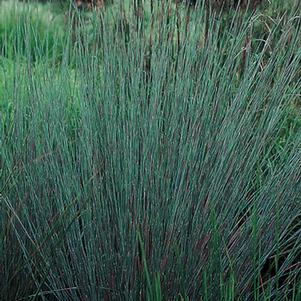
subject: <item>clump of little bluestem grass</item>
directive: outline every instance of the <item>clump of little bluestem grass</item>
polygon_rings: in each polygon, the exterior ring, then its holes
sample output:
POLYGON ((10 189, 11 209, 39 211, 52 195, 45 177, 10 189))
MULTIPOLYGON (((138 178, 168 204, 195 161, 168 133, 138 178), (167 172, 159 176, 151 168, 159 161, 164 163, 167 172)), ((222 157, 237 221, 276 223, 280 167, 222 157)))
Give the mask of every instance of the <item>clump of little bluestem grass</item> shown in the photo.
POLYGON ((259 15, 238 11, 227 21, 215 13, 208 15, 203 9, 176 11, 180 8, 171 2, 163 7, 157 4, 152 7, 153 12, 148 20, 134 14, 131 6, 118 11, 90 15, 94 35, 78 28, 74 40, 68 38, 61 62, 33 62, 16 56, 13 68, 11 118, 1 119, 0 177, 1 297, 5 301, 26 298, 45 300, 270 300, 300 300, 300 255, 301 136, 299 118, 292 107, 300 97, 300 71, 301 51, 299 11, 293 11, 290 18, 272 23, 266 38, 258 43, 245 43, 255 23, 261 20, 259 15), (127 31, 115 30, 117 21, 127 19, 127 31), (94 37, 102 47, 91 47, 94 37))

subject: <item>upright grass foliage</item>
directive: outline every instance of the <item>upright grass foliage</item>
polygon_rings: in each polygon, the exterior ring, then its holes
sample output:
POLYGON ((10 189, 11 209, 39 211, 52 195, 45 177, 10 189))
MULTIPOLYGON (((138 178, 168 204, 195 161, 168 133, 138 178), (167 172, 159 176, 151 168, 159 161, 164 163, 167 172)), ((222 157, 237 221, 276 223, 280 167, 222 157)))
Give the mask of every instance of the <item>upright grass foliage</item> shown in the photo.
POLYGON ((65 43, 65 35, 62 26, 63 22, 63 18, 60 14, 54 15, 50 10, 43 6, 36 3, 23 3, 13 0, 0 2, 0 54, 6 58, 13 59, 15 54, 22 56, 26 59, 34 61, 42 60, 47 58, 59 60, 61 57, 64 50, 65 43))
POLYGON ((1 109, 0 197, 1 237, 0 254, 1 300, 294 300, 300 298, 301 129, 293 106, 300 98, 301 27, 299 10, 295 9, 288 19, 273 23, 264 42, 245 46, 245 42, 255 24, 260 21, 259 14, 235 14, 229 21, 216 14, 206 15, 202 1, 198 10, 193 11, 170 4, 151 6, 153 11, 148 23, 130 10, 96 14, 91 17, 92 31, 82 30, 80 15, 73 39, 66 39, 66 48, 59 63, 55 60, 24 63, 24 58, 15 51, 10 86, 4 85, 2 96, 12 90, 9 115, 1 109), (114 26, 115 21, 128 27, 114 26))

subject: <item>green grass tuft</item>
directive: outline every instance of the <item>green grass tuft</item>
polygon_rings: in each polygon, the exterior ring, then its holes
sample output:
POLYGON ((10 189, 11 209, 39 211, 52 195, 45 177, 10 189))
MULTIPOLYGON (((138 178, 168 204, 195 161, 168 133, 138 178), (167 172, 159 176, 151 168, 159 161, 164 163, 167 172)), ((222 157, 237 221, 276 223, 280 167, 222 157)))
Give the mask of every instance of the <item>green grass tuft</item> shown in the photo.
POLYGON ((238 12, 225 16, 207 12, 200 6, 197 10, 155 2, 145 19, 135 13, 131 4, 125 9, 112 6, 105 11, 88 13, 70 12, 68 21, 49 29, 44 15, 33 9, 24 12, 21 3, 17 18, 2 14, 0 20, 0 40, 3 44, 0 65, 0 300, 201 300, 206 301, 257 300, 300 300, 301 129, 300 124, 300 91, 301 33, 300 10, 292 10, 289 16, 270 23, 267 31, 259 38, 266 21, 259 12, 238 12))

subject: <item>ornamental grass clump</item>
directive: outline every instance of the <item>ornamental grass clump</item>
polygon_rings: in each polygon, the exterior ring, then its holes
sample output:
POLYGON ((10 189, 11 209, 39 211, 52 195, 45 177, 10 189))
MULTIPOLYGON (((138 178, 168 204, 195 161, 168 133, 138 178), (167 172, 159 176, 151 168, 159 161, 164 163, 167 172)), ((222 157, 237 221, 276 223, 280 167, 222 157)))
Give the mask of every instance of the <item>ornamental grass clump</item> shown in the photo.
POLYGON ((301 26, 298 9, 288 19, 275 21, 265 40, 245 46, 245 41, 253 26, 261 20, 257 14, 241 15, 237 11, 229 22, 207 14, 201 8, 190 12, 187 20, 185 8, 178 14, 174 5, 162 7, 156 4, 148 24, 132 13, 120 12, 119 18, 101 12, 90 18, 101 47, 88 47, 90 37, 83 35, 80 27, 75 41, 68 40, 61 64, 20 64, 16 58, 14 69, 13 94, 10 118, 1 119, 0 147, 0 238, 0 299, 7 300, 223 300, 299 300, 300 296, 301 128, 296 103, 300 102, 301 26), (116 30, 114 22, 126 18, 128 30, 116 30), (69 65, 70 48, 75 63, 69 65))

